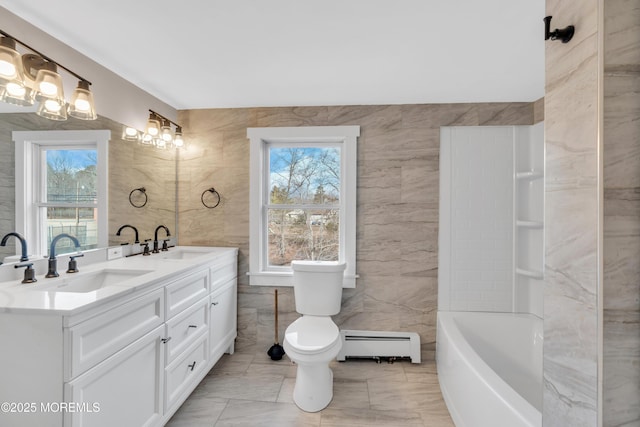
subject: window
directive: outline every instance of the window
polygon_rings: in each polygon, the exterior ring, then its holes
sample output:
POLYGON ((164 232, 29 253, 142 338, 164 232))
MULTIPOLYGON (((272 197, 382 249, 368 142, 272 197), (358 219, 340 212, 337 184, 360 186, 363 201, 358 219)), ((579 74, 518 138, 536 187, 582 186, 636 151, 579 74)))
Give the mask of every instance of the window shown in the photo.
POLYGON ((266 128, 248 128, 251 147, 250 237, 250 285, 291 286, 291 270, 290 265, 292 260, 312 260, 345 261, 347 265, 344 282, 344 287, 354 287, 356 278, 355 253, 356 217, 356 142, 359 135, 359 126, 266 128))
MULTIPOLYGON (((12 132, 16 146, 16 230, 24 236, 28 243, 29 252, 34 255, 48 255, 52 239, 63 232, 78 238, 82 250, 108 246, 107 213, 107 142, 110 137, 110 131, 43 131, 39 132, 12 132)), ((69 239, 63 239, 56 245, 56 254, 75 252, 75 247, 69 239)))

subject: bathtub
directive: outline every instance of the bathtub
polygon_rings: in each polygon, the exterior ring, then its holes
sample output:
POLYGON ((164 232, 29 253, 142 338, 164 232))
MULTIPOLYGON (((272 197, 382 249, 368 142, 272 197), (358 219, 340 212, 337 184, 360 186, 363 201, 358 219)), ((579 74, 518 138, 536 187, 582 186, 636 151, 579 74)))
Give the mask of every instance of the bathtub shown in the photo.
POLYGON ((438 377, 443 396, 456 427, 540 427, 542 423, 542 320, 536 316, 527 314, 471 312, 438 312, 436 357, 438 377))

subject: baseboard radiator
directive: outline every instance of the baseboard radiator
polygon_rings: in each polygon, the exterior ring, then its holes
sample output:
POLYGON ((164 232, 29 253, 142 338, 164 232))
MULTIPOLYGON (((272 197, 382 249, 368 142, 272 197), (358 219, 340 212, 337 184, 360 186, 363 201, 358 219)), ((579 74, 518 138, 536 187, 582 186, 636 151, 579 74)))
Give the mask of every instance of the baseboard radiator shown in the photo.
POLYGON ((410 358, 412 363, 421 363, 421 357, 420 338, 417 333, 409 332, 363 331, 354 330, 341 330, 342 347, 337 357, 337 361, 344 361, 348 358, 373 358, 380 362, 380 358, 391 358, 391 361, 396 358, 410 358))

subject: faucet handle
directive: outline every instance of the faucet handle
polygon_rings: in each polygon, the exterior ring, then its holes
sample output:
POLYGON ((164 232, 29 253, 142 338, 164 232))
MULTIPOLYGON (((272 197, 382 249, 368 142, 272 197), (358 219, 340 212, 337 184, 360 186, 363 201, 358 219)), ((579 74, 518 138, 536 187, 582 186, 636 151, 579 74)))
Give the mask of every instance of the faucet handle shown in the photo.
POLYGON ((71 255, 69 260, 67 273, 76 273, 80 271, 77 267, 77 263, 76 258, 81 257, 85 256, 84 255, 83 253, 78 253, 74 255, 71 255))
POLYGON ((141 243, 141 247, 142 245, 144 247, 143 252, 143 256, 148 256, 151 254, 149 248, 149 241, 151 241, 151 239, 145 239, 145 243, 141 243))
POLYGON ((163 239, 162 251, 168 251, 168 244, 167 242, 171 239, 163 239))
POLYGON ((24 262, 22 263, 16 264, 15 263, 14 268, 19 268, 26 267, 24 274, 24 278, 21 283, 25 284, 37 282, 37 279, 35 277, 35 271, 32 267, 34 263, 24 262))

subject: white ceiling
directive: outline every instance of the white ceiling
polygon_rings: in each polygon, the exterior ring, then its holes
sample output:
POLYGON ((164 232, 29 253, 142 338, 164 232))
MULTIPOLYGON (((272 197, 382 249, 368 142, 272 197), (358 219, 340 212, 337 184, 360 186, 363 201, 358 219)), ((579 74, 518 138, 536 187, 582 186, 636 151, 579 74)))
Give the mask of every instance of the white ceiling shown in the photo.
POLYGON ((64 0, 0 0, 2 6, 177 109, 271 106, 532 101, 544 96, 544 0, 170 0, 64 0))

